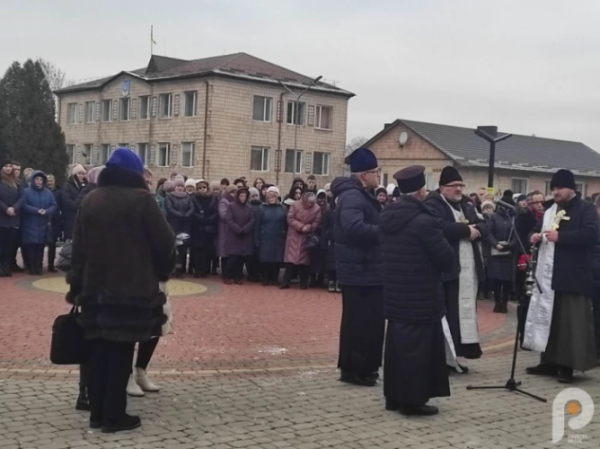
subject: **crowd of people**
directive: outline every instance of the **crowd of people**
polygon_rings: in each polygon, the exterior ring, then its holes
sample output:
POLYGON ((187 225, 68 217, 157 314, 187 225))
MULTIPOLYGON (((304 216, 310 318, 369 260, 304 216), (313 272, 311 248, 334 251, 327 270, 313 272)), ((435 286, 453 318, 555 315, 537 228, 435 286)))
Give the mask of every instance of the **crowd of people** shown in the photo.
POLYGON ((92 346, 89 362, 81 366, 78 410, 90 409, 90 426, 110 433, 140 427, 140 418, 126 415, 126 394, 137 396, 157 390, 145 371, 164 329, 166 295, 162 286, 169 278, 190 275, 201 278, 216 274, 219 267, 224 284, 242 284, 245 280, 288 290, 296 281, 301 289, 320 287, 343 294, 338 366, 343 382, 360 386, 375 386, 383 365, 386 408, 407 415, 432 415, 439 410, 427 404, 430 398, 450 396, 448 371, 470 372, 463 359, 479 359, 482 355, 477 322, 477 299, 488 298, 493 291, 496 313, 507 313, 510 299, 520 301, 518 324, 523 348, 542 351, 541 365, 527 369, 532 374, 554 375, 563 383, 571 383, 574 370, 588 370, 596 366, 600 324, 600 199, 595 206, 576 192, 573 173, 561 169, 553 176, 551 200, 536 191, 514 198, 513 192, 505 191, 499 202, 485 189, 467 196, 462 176, 454 166, 442 169, 437 191, 426 191, 423 166, 406 167, 394 175, 398 185, 381 186, 377 157, 364 147, 349 156, 352 176, 339 177, 319 190, 314 176, 295 179, 287 195, 258 177, 250 186, 245 178, 215 182, 190 179, 175 173, 156 182, 136 154, 126 149, 116 149, 105 166, 88 170, 77 164, 61 189, 52 176, 27 168, 21 177, 18 162, 2 161, 0 185, 0 274, 4 277, 21 268, 16 265, 16 248, 21 246, 25 268, 33 275, 40 275, 44 246, 48 246, 48 271, 53 271, 58 241, 72 240, 72 270, 66 275, 70 289, 66 301, 81 307, 80 324, 92 346), (524 267, 531 245, 540 245, 539 277, 544 278, 552 297, 534 292, 529 309, 524 267), (540 304, 555 305, 551 321, 540 320, 540 304), (137 362, 133 365, 135 344, 139 344, 137 362))

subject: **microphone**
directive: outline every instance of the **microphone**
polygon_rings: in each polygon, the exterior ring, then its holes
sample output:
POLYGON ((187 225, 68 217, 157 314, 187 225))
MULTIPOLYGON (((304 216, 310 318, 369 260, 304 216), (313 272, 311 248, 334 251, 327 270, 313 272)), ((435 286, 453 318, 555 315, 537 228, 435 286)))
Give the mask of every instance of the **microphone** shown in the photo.
POLYGON ((501 200, 499 200, 495 203, 506 208, 513 211, 516 211, 516 207, 508 203, 501 200))

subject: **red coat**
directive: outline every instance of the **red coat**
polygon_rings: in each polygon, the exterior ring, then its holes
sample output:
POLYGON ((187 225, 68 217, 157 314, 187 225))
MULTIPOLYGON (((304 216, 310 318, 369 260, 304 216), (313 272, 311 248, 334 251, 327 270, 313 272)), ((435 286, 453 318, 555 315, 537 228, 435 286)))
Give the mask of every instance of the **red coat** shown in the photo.
POLYGON ((305 247, 306 240, 310 233, 318 229, 321 221, 321 210, 317 204, 310 205, 302 200, 300 200, 293 203, 288 213, 287 220, 289 227, 286 242, 284 262, 296 265, 310 265, 310 256, 309 251, 305 247), (309 226, 306 231, 302 232, 303 226, 309 226))

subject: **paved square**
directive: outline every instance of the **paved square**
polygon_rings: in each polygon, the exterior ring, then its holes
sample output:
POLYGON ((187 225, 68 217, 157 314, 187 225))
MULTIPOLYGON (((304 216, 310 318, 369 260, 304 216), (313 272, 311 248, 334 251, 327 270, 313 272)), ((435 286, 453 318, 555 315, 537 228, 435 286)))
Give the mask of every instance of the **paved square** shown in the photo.
MULTIPOLYGON (((538 354, 519 351, 517 378, 524 382, 523 389, 549 399, 546 404, 506 391, 466 391, 465 386, 504 384, 509 376, 514 307, 508 316, 492 314, 489 302, 479 302, 484 358, 468 362, 471 374, 451 376, 453 397, 434 401, 441 413, 433 418, 405 418, 396 413, 385 411, 381 385, 373 388, 352 387, 338 382, 335 367, 340 308, 340 296, 317 290, 302 291, 294 289, 285 292, 256 285, 221 286, 216 278, 202 283, 205 289, 192 288, 173 298, 177 333, 162 340, 150 368, 151 375, 163 388, 160 393, 129 401, 129 411, 142 417, 143 429, 109 436, 88 428, 87 414, 73 410, 77 389, 77 367, 51 366, 47 359, 52 318, 66 310, 61 293, 37 289, 28 275, 0 280, 2 344, 0 348, 0 449, 33 448, 181 448, 373 448, 596 448, 600 446, 600 409, 586 427, 575 431, 566 427, 564 439, 557 445, 552 443, 552 400, 564 387, 552 379, 525 376, 523 368, 537 363, 538 354)), ((600 396, 600 372, 596 370, 578 376, 573 386, 587 391, 597 403, 600 396)))

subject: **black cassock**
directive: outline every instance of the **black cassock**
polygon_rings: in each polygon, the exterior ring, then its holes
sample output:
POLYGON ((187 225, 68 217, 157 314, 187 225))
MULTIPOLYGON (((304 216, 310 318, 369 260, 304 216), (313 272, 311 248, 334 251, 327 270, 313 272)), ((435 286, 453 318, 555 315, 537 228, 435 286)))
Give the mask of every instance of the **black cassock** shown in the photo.
POLYGON ((463 344, 461 341, 459 299, 459 281, 457 278, 456 280, 444 282, 444 289, 447 314, 446 316, 452 337, 457 357, 463 357, 467 359, 479 359, 482 355, 481 347, 479 343, 467 344, 463 344))
POLYGON ((382 359, 385 323, 383 307, 383 286, 342 286, 342 292, 343 307, 340 334, 340 348, 338 366, 345 373, 364 376, 378 371, 382 364, 382 359))
POLYGON ((404 405, 413 405, 418 406, 426 404, 430 398, 450 396, 450 388, 446 364, 445 347, 445 338, 441 320, 435 323, 425 324, 408 324, 392 321, 388 321, 385 345, 384 384, 384 394, 387 400, 391 400, 404 405))

